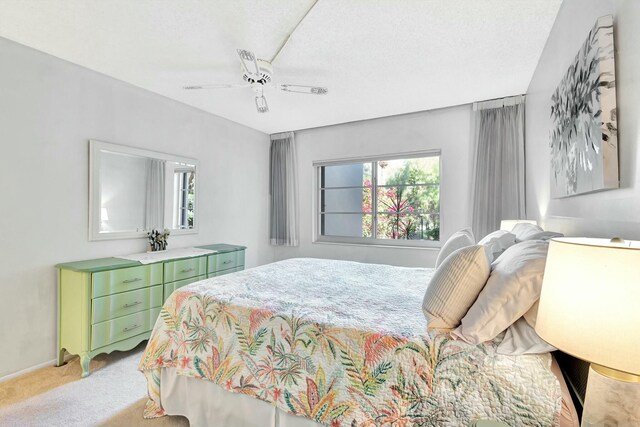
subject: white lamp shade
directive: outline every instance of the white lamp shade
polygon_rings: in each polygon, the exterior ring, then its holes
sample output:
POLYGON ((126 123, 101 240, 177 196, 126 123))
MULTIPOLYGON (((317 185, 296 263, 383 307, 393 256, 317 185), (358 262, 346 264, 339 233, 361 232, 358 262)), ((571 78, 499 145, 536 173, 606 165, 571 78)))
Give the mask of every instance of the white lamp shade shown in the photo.
POLYGON ((605 239, 569 238, 560 238, 551 240, 548 252, 535 330, 545 341, 569 354, 584 360, 623 372, 640 375, 640 242, 628 241, 618 244, 605 239))
POLYGON ((511 232, 514 226, 519 223, 525 223, 537 225, 537 221, 533 220, 502 220, 501 223, 500 229, 505 230, 511 232))

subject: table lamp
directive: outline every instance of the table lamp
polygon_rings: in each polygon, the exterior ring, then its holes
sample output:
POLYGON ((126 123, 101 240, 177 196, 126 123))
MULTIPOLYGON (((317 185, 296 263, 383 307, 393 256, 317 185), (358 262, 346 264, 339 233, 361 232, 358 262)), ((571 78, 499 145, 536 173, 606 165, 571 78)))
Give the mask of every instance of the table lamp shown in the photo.
POLYGON ((525 220, 521 219, 519 220, 515 220, 511 219, 513 220, 502 220, 501 223, 500 228, 501 230, 505 230, 511 232, 514 226, 519 223, 525 223, 537 225, 537 221, 533 220, 525 220))
POLYGON ((557 238, 550 241, 535 330, 544 340, 566 353, 591 363, 590 367, 581 427, 600 426, 640 426, 640 242, 619 239, 557 238))

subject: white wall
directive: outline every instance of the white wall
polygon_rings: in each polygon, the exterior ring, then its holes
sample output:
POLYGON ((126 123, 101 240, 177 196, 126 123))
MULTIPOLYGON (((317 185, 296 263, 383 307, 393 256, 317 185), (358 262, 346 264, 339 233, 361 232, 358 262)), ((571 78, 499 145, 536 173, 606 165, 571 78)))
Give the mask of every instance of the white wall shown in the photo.
POLYGON ((280 247, 276 248, 276 258, 307 257, 330 258, 408 266, 433 267, 439 248, 394 248, 378 246, 362 246, 313 243, 313 218, 312 203, 315 193, 312 162, 317 161, 437 149, 441 149, 441 240, 446 240, 452 233, 471 223, 471 174, 470 170, 471 134, 471 105, 456 107, 300 131, 295 132, 298 159, 300 218, 300 246, 292 248, 280 247))
POLYGON ((268 244, 268 217, 259 212, 268 212, 268 180, 269 138, 264 134, 0 38, 0 206, 0 377, 52 360, 55 356, 56 322, 56 263, 138 252, 145 250, 145 239, 88 242, 88 142, 91 138, 194 158, 200 160, 198 193, 200 234, 170 237, 170 245, 174 247, 220 242, 248 245, 246 260, 248 267, 272 261, 274 252, 268 244))
POLYGON ((640 150, 640 50, 637 45, 640 38, 640 0, 565 0, 561 8, 527 92, 526 109, 526 167, 527 217, 542 220, 546 228, 562 231, 569 235, 582 235, 602 237, 617 235, 633 239, 640 239, 640 150), (609 14, 614 15, 614 42, 616 46, 616 63, 620 189, 576 196, 564 199, 550 199, 550 162, 549 135, 552 124, 550 117, 551 96, 598 17, 609 14))

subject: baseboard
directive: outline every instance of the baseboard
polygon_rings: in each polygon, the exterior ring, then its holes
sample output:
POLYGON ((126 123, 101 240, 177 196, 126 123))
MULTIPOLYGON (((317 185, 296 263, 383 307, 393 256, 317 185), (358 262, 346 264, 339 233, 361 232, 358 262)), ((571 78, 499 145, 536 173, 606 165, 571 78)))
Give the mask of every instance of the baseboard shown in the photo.
MULTIPOLYGON (((4 382, 39 369, 44 368, 49 366, 53 366, 57 363, 57 359, 52 359, 52 360, 41 363, 14 373, 9 374, 0 378, 0 383, 4 382)), ((76 355, 65 354, 65 363, 74 358, 78 356, 76 355)))

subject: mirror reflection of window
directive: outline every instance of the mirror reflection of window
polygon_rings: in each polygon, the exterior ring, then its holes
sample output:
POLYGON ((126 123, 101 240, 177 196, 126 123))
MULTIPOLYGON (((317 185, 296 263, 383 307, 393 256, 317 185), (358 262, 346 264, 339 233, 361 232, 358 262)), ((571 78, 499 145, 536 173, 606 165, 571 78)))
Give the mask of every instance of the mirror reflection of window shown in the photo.
POLYGON ((99 141, 90 140, 90 184, 89 235, 91 240, 146 237, 146 231, 169 229, 177 234, 197 232, 198 224, 196 217, 196 186, 198 162, 194 159, 99 141))
POLYGON ((177 229, 190 229, 194 227, 194 210, 195 188, 195 173, 191 168, 185 169, 176 169, 174 173, 174 214, 173 227, 177 229))
POLYGON ((147 161, 147 182, 146 193, 145 216, 145 222, 146 230, 164 230, 164 217, 165 175, 166 173, 164 160, 149 158, 147 161))

